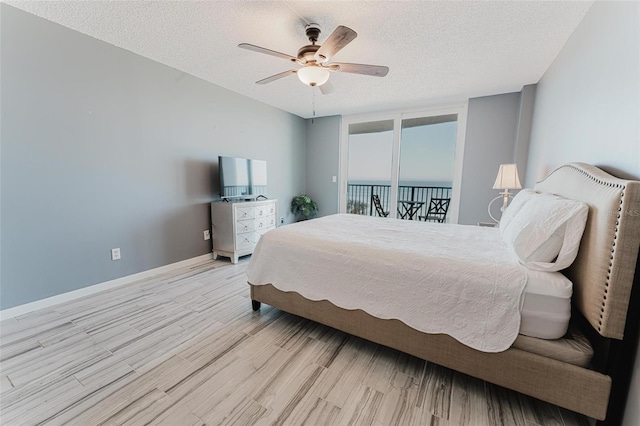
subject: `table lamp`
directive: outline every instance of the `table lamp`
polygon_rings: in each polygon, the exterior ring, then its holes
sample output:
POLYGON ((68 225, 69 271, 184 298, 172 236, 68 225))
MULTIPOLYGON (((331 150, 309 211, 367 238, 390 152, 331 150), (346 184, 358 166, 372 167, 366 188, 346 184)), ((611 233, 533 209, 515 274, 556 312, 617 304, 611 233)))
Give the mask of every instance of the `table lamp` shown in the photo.
POLYGON ((511 189, 521 189, 522 187, 518 176, 517 165, 512 163, 510 164, 501 164, 494 184, 492 189, 498 189, 503 190, 500 195, 491 200, 488 207, 489 216, 496 222, 500 222, 491 214, 491 206, 496 199, 503 198, 503 204, 500 210, 503 212, 508 207, 509 199, 513 195, 508 191, 511 189))

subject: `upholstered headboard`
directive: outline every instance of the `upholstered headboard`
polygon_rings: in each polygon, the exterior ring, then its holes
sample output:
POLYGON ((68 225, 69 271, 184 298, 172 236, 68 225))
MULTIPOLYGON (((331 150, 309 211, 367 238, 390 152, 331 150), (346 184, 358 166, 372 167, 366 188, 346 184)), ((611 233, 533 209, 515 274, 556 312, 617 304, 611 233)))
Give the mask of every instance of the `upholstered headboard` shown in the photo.
POLYGON ((589 205, 589 215, 577 258, 571 267, 564 272, 574 283, 574 304, 599 334, 608 338, 622 339, 640 244, 640 182, 619 179, 593 166, 582 163, 571 163, 560 167, 534 186, 536 191, 553 193, 564 197, 582 201, 589 205))

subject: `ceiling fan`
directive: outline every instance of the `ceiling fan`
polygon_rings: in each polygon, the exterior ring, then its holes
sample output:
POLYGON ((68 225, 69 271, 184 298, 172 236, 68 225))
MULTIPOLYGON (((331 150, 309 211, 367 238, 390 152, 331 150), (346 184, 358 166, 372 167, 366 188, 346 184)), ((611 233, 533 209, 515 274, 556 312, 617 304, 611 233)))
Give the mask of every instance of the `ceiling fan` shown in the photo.
POLYGON ((348 27, 338 26, 329 36, 322 45, 317 45, 318 38, 321 32, 320 26, 316 24, 308 24, 304 30, 311 44, 303 46, 299 49, 296 57, 254 45, 245 43, 239 44, 238 47, 249 50, 289 60, 302 66, 301 68, 293 69, 279 73, 256 82, 258 84, 266 84, 293 74, 297 74, 301 82, 310 86, 318 86, 323 94, 329 93, 331 88, 328 82, 330 72, 341 72, 383 77, 387 75, 389 68, 385 66, 335 62, 328 63, 332 57, 357 37, 357 33, 348 27))

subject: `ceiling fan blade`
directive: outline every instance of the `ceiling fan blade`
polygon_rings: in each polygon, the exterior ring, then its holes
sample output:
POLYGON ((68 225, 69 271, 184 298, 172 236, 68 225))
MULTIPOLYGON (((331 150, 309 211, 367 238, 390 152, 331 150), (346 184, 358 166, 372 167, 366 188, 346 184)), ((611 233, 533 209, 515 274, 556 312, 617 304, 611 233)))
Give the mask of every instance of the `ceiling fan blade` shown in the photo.
POLYGON ((282 53, 261 47, 246 43, 242 43, 237 46, 239 47, 248 50, 273 56, 289 60, 293 62, 297 62, 298 58, 282 53))
POLYGON ((283 72, 279 73, 264 79, 257 81, 256 84, 266 84, 293 74, 297 73, 297 69, 293 69, 283 72))
POLYGON ((326 67, 331 68, 336 65, 338 66, 338 69, 334 71, 359 74, 374 76, 379 77, 383 77, 387 75, 389 71, 389 67, 384 66, 371 65, 363 64, 343 63, 339 63, 333 62, 326 67))
POLYGON ((349 43, 357 37, 357 33, 353 30, 344 26, 338 26, 329 36, 318 50, 315 55, 316 60, 321 63, 326 62, 349 43))
POLYGON ((327 95, 333 92, 334 91, 334 87, 329 79, 327 82, 320 86, 319 87, 320 92, 324 95, 327 95))

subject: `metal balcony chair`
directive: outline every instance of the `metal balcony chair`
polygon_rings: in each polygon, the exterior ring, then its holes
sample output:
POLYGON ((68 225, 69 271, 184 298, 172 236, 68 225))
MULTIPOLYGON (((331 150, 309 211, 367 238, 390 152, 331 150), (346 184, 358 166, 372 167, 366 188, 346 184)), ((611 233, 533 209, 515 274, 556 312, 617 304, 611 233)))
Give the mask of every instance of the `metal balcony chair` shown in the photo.
POLYGON ((428 210, 426 216, 419 216, 420 220, 443 223, 445 221, 449 206, 450 202, 450 198, 431 198, 428 210))
POLYGON ((389 211, 385 212, 381 204, 381 202, 379 196, 373 193, 372 197, 372 201, 375 207, 377 214, 381 217, 387 217, 389 213, 389 211))

